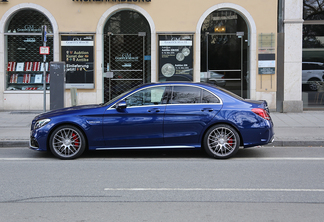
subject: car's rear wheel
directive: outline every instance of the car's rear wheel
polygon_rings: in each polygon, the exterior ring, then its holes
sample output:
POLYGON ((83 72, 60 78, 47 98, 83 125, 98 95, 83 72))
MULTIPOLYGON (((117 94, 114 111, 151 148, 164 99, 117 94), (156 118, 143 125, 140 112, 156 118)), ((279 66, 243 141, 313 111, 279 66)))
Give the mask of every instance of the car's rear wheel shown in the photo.
POLYGON ((51 152, 57 157, 61 159, 73 159, 78 157, 84 152, 86 145, 85 137, 84 136, 82 132, 77 128, 73 126, 69 125, 64 125, 54 130, 50 137, 49 144, 51 152))
POLYGON ((206 133, 204 137, 203 145, 205 150, 209 156, 220 159, 224 159, 229 158, 235 155, 237 152, 239 148, 240 144, 240 139, 239 135, 236 130, 232 127, 228 125, 222 124, 218 125, 216 125, 210 128, 206 133))

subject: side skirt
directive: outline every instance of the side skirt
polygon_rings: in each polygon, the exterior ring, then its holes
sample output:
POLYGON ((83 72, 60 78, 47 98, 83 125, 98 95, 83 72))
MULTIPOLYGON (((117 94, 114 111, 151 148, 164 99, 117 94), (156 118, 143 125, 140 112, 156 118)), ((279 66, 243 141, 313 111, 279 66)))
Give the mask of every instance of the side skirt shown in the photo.
POLYGON ((101 148, 96 148, 96 150, 125 150, 130 149, 128 150, 137 149, 194 149, 197 147, 191 146, 146 146, 142 147, 117 147, 101 148))

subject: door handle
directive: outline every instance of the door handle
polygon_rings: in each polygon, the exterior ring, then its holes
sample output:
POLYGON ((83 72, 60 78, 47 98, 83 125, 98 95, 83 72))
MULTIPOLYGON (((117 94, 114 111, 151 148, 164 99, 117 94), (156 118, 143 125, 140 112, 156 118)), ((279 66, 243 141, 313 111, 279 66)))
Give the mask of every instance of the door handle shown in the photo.
POLYGON ((151 108, 153 109, 149 109, 148 112, 160 112, 160 109, 158 108, 151 108))
POLYGON ((201 109, 202 112, 206 111, 211 112, 214 110, 211 108, 205 108, 201 109))

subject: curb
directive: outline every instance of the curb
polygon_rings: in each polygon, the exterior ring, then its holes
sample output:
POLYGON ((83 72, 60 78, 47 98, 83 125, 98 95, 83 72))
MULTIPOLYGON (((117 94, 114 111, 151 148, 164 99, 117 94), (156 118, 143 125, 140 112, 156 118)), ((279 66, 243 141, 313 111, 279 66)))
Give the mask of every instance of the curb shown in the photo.
POLYGON ((320 147, 324 146, 324 141, 274 141, 273 143, 265 145, 266 146, 270 146, 289 147, 293 146, 304 147, 320 147))
POLYGON ((16 147, 29 147, 29 141, 27 140, 3 140, 5 141, 0 141, 0 148, 16 147))
MULTIPOLYGON (((274 141, 273 143, 265 145, 263 146, 270 147, 290 147, 294 146, 299 147, 324 147, 324 141, 274 141)), ((4 141, 0 141, 0 148, 19 147, 29 147, 29 141, 27 140, 2 140, 4 141)))

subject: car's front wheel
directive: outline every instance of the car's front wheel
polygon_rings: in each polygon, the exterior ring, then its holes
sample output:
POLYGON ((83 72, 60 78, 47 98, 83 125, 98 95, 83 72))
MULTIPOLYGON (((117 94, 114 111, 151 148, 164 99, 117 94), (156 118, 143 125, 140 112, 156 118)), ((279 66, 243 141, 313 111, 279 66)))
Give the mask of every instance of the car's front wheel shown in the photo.
POLYGON ((203 145, 205 150, 209 156, 220 159, 224 159, 229 158, 235 155, 237 152, 239 148, 240 144, 240 138, 236 130, 232 127, 228 125, 222 124, 218 125, 216 125, 210 128, 206 133, 204 137, 203 145))
POLYGON ((50 137, 49 144, 50 149, 53 154, 57 157, 61 159, 73 159, 78 157, 84 152, 86 145, 85 137, 84 136, 82 132, 77 128, 73 126, 69 125, 63 125, 65 126, 61 126, 54 130, 50 137))

